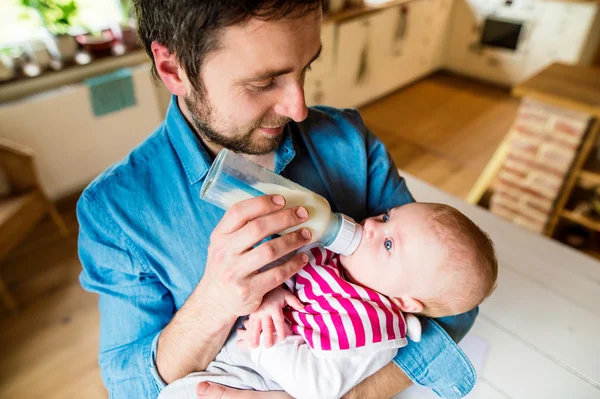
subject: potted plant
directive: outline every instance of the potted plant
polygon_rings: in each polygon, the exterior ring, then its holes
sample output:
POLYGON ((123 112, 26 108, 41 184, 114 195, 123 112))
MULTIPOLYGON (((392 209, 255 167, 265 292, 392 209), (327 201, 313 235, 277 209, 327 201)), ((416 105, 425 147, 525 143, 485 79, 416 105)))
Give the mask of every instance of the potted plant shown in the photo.
POLYGON ((21 5, 34 10, 38 13, 46 29, 52 36, 52 40, 48 45, 63 62, 71 62, 74 58, 78 48, 77 43, 73 37, 68 33, 74 24, 78 11, 77 3, 73 0, 21 0, 21 5))
POLYGON ((111 55, 113 46, 115 39, 114 32, 110 29, 105 29, 99 32, 95 32, 91 31, 85 34, 79 35, 76 38, 80 45, 91 54, 98 56, 102 56, 111 55))
POLYGON ((125 47, 128 49, 138 48, 140 45, 136 30, 136 22, 134 17, 133 4, 133 0, 119 0, 119 4, 121 11, 121 20, 119 24, 120 34, 120 39, 125 47))

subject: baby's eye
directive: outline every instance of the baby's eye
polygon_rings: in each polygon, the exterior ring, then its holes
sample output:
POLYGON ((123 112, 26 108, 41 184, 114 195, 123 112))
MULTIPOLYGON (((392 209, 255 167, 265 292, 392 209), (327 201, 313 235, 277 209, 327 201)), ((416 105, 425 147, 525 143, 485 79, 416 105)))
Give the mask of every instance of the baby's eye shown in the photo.
POLYGON ((383 222, 387 222, 386 223, 389 221, 390 217, 389 212, 387 215, 386 213, 383 217, 383 222))
POLYGON ((393 247, 393 243, 391 239, 385 239, 384 244, 385 247, 387 251, 391 252, 393 247))

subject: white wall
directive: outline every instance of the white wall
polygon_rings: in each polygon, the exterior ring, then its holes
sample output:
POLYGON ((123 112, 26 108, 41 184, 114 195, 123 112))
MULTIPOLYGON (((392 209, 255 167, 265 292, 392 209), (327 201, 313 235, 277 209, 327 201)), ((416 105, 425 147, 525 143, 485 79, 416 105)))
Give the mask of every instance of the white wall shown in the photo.
POLYGON ((508 6, 504 0, 455 0, 450 27, 445 66, 451 70, 468 75, 505 85, 512 86, 528 78, 554 62, 589 65, 597 48, 600 37, 600 21, 599 4, 595 2, 571 2, 559 1, 515 0, 508 6), (516 52, 504 49, 484 48, 477 52, 476 48, 481 36, 480 30, 487 16, 522 22, 524 26, 516 52))
POLYGON ((54 199, 67 195, 81 188, 108 166, 122 158, 154 130, 161 122, 164 116, 157 100, 156 91, 149 77, 149 66, 146 64, 134 69, 133 76, 137 105, 102 117, 95 117, 92 112, 87 85, 78 84, 6 105, 0 107, 0 136, 30 147, 35 151, 40 180, 50 197, 54 199))

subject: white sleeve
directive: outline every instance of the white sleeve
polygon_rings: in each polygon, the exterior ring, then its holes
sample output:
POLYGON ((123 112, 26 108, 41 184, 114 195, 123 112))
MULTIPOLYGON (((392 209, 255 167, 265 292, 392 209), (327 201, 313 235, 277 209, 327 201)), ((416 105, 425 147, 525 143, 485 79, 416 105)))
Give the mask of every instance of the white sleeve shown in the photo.
POLYGON ((300 335, 287 336, 283 342, 277 342, 273 347, 266 349, 262 347, 252 350, 251 359, 267 373, 269 378, 277 383, 289 394, 297 399, 312 399, 316 398, 329 399, 338 399, 367 377, 376 372, 391 361, 397 353, 397 349, 379 351, 341 358, 325 359, 316 357, 300 335))

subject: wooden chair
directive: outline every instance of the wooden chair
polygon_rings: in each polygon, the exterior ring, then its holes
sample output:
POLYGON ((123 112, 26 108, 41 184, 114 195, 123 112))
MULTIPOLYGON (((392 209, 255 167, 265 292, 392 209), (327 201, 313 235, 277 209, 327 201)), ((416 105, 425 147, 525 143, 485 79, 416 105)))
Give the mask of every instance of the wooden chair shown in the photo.
MULTIPOLYGON (((28 148, 0 138, 0 166, 4 171, 11 186, 11 193, 8 197, 0 198, 0 263, 4 260, 12 249, 18 245, 32 229, 48 212, 62 235, 69 235, 69 230, 64 221, 39 184, 35 168, 33 151, 28 148)), ((15 300, 8 290, 4 281, 0 275, 0 298, 6 308, 12 312, 16 311, 17 305, 15 300)))

